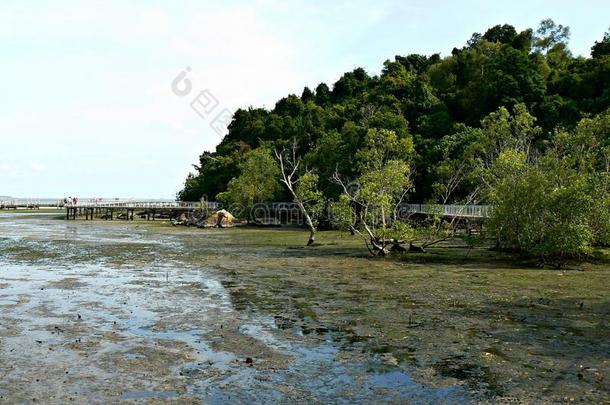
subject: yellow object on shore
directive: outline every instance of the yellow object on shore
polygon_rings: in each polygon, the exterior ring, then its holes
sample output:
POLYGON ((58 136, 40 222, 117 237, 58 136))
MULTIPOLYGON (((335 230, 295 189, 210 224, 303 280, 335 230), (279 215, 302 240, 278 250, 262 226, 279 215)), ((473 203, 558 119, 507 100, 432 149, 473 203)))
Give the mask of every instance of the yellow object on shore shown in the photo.
POLYGON ((229 212, 223 209, 218 211, 217 211, 208 218, 208 223, 219 227, 230 226, 236 222, 236 218, 229 212))

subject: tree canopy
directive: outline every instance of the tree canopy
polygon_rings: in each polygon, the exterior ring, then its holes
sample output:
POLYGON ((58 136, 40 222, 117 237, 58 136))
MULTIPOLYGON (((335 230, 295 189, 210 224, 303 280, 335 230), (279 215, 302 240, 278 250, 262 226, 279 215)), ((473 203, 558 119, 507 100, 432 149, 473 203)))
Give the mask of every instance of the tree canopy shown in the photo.
MULTIPOLYGON (((503 106, 509 109, 522 102, 536 118, 542 129, 535 142, 546 140, 556 127, 573 128, 584 115, 600 113, 610 106, 610 66, 608 33, 592 46, 592 58, 574 57, 568 50, 569 28, 544 19, 539 28, 517 32, 513 26, 507 24, 491 27, 483 35, 475 33, 465 46, 453 50, 452 55, 441 59, 440 54, 396 56, 393 60, 385 60, 380 76, 371 76, 362 67, 346 73, 331 86, 321 82, 314 90, 305 87, 301 96, 289 95, 278 101, 273 109, 251 108, 236 110, 228 133, 214 152, 204 152, 193 174, 180 194, 180 198, 196 200, 204 194, 213 200, 219 192, 225 191, 229 180, 236 175, 237 162, 242 154, 266 141, 281 142, 297 138, 301 154, 308 155, 309 162, 320 162, 321 153, 325 154, 324 159, 347 171, 351 170, 353 157, 370 128, 393 130, 400 138, 412 133, 421 169, 414 175, 417 197, 423 200, 432 196, 433 169, 439 162, 435 150, 444 137, 460 132, 463 125, 478 127, 485 116, 503 106), (331 140, 336 148, 330 151, 327 147, 331 140)), ((331 196, 339 191, 324 179, 330 168, 325 168, 327 173, 320 173, 323 191, 331 196)))
POLYGON ((214 152, 204 152, 177 197, 186 200, 197 200, 204 195, 215 200, 219 193, 227 191, 231 179, 240 175, 244 154, 266 142, 279 146, 296 140, 300 154, 308 167, 316 168, 322 193, 328 198, 337 198, 342 191, 330 179, 337 169, 343 176, 355 178, 358 174, 358 152, 365 142, 370 129, 393 131, 399 140, 409 138, 413 145, 415 200, 425 201, 435 197, 447 166, 447 153, 456 154, 463 146, 451 152, 446 148, 461 138, 474 135, 486 116, 502 107, 509 111, 518 105, 530 113, 540 128, 529 140, 536 148, 543 148, 557 128, 574 129, 582 117, 600 113, 610 107, 610 38, 608 33, 593 45, 591 58, 573 56, 568 48, 569 28, 544 19, 538 28, 519 32, 509 24, 493 26, 482 34, 476 32, 464 47, 454 49, 451 55, 443 58, 438 53, 430 56, 412 54, 385 61, 380 75, 371 75, 360 67, 345 73, 331 86, 321 83, 313 88, 306 87, 300 95, 289 95, 278 101, 273 109, 253 108, 240 109, 235 112, 227 134, 214 152))
MULTIPOLYGON (((482 34, 475 32, 463 47, 454 49, 448 57, 411 54, 384 61, 380 75, 371 75, 360 67, 344 74, 331 86, 321 82, 313 90, 307 86, 300 96, 291 94, 277 101, 273 109, 252 108, 236 110, 226 135, 214 152, 204 152, 177 197, 183 200, 217 199, 246 206, 265 201, 292 199, 310 213, 311 242, 323 204, 343 214, 326 220, 360 221, 382 252, 387 241, 413 238, 412 230, 394 219, 396 204, 404 201, 448 203, 469 201, 495 205, 489 226, 500 247, 528 252, 549 260, 587 253, 592 244, 610 244, 610 193, 609 186, 610 148, 610 32, 591 47, 591 57, 573 56, 568 47, 570 28, 545 19, 538 28, 520 31, 507 24, 492 27, 482 34), (290 149, 298 171, 288 171, 278 152, 290 149), (279 187, 282 180, 288 187, 279 187), (275 150, 276 160, 269 151, 275 150)), ((446 231, 436 223, 429 227, 431 238, 437 240, 446 231)))

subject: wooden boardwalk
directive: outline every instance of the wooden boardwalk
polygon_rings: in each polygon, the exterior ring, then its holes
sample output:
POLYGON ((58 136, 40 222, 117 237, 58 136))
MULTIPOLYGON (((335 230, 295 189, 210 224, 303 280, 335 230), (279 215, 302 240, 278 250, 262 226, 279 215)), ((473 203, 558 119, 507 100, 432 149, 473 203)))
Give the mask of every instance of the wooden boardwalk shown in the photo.
MULTIPOLYGON (((154 220, 160 216, 164 216, 175 217, 182 213, 192 212, 203 207, 200 202, 169 202, 147 201, 97 201, 95 202, 79 202, 75 204, 70 203, 64 206, 67 220, 74 220, 78 217, 84 216, 86 220, 92 220, 96 217, 108 220, 120 219, 133 220, 135 215, 144 217, 148 220, 154 220)), ((214 210, 218 209, 219 204, 215 202, 207 202, 207 210, 214 210)))
MULTIPOLYGON (((188 213, 202 208, 201 202, 186 202, 182 201, 170 202, 146 201, 96 201, 65 205, 66 219, 74 219, 84 216, 86 220, 97 218, 111 220, 117 219, 133 220, 135 215, 148 219, 154 220, 160 216, 178 217, 182 213, 188 213)), ((448 205, 426 204, 401 204, 397 210, 397 217, 404 219, 414 215, 436 215, 447 218, 456 218, 478 220, 482 220, 488 217, 491 207, 487 205, 448 205)), ((287 218, 300 216, 300 210, 294 202, 276 202, 268 204, 258 204, 251 208, 251 216, 256 217, 264 217, 279 220, 283 217, 287 218)), ((207 211, 214 211, 222 208, 218 202, 207 202, 207 211)))
POLYGON ((487 205, 454 205, 426 204, 401 204, 398 211, 407 214, 439 215, 445 217, 453 217, 466 218, 481 219, 489 217, 491 206, 487 205))
POLYGON ((24 209, 22 208, 29 209, 40 209, 41 207, 40 203, 36 201, 21 202, 21 203, 17 202, 14 200, 9 200, 5 201, 0 201, 0 209, 5 210, 11 210, 24 209))

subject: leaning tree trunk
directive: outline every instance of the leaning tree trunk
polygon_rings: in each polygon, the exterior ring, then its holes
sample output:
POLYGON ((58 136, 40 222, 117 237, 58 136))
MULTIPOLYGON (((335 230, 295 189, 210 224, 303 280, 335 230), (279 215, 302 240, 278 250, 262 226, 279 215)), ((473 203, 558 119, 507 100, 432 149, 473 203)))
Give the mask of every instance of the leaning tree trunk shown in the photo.
MULTIPOLYGON (((372 231, 365 221, 362 221, 362 225, 364 229, 368 235, 368 242, 365 236, 365 242, 369 251, 372 255, 379 256, 383 256, 387 255, 390 251, 386 247, 386 243, 378 238, 372 231)), ((350 230, 355 234, 363 235, 354 227, 350 225, 350 230)))
POLYGON ((308 213, 303 201, 298 196, 294 188, 295 181, 294 177, 297 172, 301 160, 296 158, 295 148, 293 145, 293 156, 294 154, 293 162, 294 166, 292 171, 287 170, 282 154, 276 150, 274 151, 280 165, 282 177, 281 182, 285 184, 293 199, 293 200, 298 206, 305 219, 308 228, 310 232, 309 238, 307 243, 307 247, 313 244, 315 240, 315 233, 316 229, 310 216, 308 213))
POLYGON ((305 207, 302 201, 298 198, 296 194, 293 190, 292 186, 289 186, 288 188, 292 195, 294 200, 298 206, 305 219, 306 226, 308 227, 310 234, 308 239, 307 246, 309 246, 313 244, 315 240, 315 232, 316 230, 312 220, 305 207))
POLYGON ((316 230, 310 217, 305 208, 301 202, 298 203, 306 221, 306 224, 310 232, 309 238, 307 243, 307 247, 313 244, 315 240, 315 232, 316 230))
POLYGON ((353 223, 350 227, 350 232, 352 235, 356 235, 355 231, 362 223, 363 222, 362 218, 363 212, 362 214, 363 209, 362 205, 356 201, 352 201, 351 205, 352 205, 354 212, 354 221, 353 223))

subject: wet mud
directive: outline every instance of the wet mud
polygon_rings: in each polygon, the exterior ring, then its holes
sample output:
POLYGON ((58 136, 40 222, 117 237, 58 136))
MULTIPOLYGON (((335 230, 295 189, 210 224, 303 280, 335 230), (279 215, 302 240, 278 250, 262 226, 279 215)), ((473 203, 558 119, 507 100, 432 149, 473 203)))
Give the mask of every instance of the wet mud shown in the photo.
POLYGON ((558 293, 564 284, 582 283, 579 271, 561 276, 529 269, 517 279, 496 279, 497 273, 515 269, 468 267, 367 259, 360 246, 346 235, 334 233, 319 237, 320 245, 302 250, 303 232, 273 230, 200 230, 139 223, 69 222, 46 217, 14 218, 0 217, 0 402, 5 403, 402 403, 588 402, 608 400, 608 301, 600 284, 609 280, 603 265, 590 268, 591 279, 568 294, 558 293), (566 277, 543 292, 534 279, 566 277))

